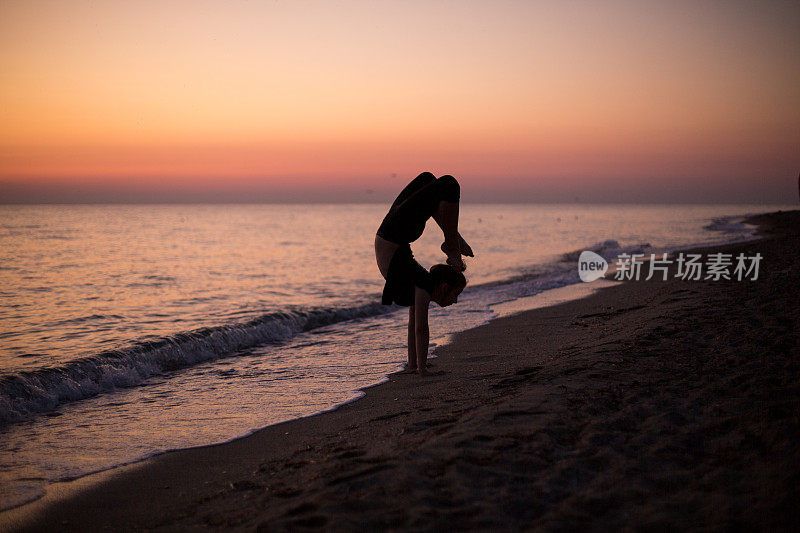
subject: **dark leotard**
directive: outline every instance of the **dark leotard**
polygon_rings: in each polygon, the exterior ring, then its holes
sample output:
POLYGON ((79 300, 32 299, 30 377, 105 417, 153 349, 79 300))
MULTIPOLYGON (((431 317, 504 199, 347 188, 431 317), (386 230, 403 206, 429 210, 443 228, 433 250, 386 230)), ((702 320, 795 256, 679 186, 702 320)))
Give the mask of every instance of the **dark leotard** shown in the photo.
POLYGON ((416 177, 398 196, 378 229, 377 236, 400 245, 390 262, 382 297, 382 303, 386 305, 396 303, 402 306, 409 306, 414 304, 414 286, 419 287, 432 295, 434 287, 430 273, 414 259, 409 244, 419 238, 423 232, 427 221, 435 211, 440 201, 458 202, 460 197, 460 186, 455 178, 448 175, 437 178, 428 171, 416 177))
POLYGON ((419 287, 432 295, 434 288, 433 280, 429 272, 416 261, 408 244, 404 244, 397 249, 391 259, 382 296, 382 304, 387 305, 394 303, 403 306, 413 306, 415 295, 415 287, 419 287))

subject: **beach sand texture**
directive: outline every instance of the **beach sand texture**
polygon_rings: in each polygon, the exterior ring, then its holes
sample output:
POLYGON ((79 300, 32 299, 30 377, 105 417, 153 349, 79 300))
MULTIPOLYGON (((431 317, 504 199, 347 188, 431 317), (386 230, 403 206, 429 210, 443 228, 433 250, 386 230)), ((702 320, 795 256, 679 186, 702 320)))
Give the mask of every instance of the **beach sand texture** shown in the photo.
POLYGON ((759 241, 701 250, 763 255, 757 281, 629 281, 584 299, 513 315, 457 335, 452 344, 437 348, 432 377, 394 373, 386 383, 367 389, 365 397, 331 412, 274 426, 228 444, 173 452, 58 488, 41 501, 0 516, 6 529, 50 530, 211 529, 271 530, 321 529, 504 530, 728 529, 787 530, 796 528, 800 498, 800 389, 798 295, 800 283, 800 211, 753 217, 765 237, 759 241))

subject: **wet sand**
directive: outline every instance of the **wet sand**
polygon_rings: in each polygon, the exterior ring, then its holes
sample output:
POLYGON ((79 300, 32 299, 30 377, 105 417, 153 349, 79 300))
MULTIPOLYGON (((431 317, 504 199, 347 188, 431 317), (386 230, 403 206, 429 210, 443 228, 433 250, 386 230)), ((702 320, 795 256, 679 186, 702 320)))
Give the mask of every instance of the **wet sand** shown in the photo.
POLYGON ((58 486, 44 499, 0 516, 3 529, 55 530, 208 529, 276 530, 314 528, 341 530, 370 529, 537 529, 548 530, 669 529, 796 529, 800 496, 800 305, 800 211, 755 217, 765 235, 760 241, 701 250, 763 255, 758 281, 632 281, 601 290, 588 298, 512 315, 457 335, 452 344, 438 348, 431 377, 395 373, 387 383, 367 389, 365 397, 332 412, 271 427, 227 444, 168 453, 128 467, 58 486))

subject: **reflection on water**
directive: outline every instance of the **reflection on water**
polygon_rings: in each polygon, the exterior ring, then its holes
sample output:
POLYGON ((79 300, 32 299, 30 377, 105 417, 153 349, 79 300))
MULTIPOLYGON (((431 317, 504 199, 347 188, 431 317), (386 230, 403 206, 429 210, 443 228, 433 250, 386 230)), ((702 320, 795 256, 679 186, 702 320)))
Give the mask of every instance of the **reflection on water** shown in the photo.
MULTIPOLYGON (((347 306, 349 302, 379 292, 383 284, 373 260, 373 235, 385 211, 384 205, 256 206, 0 206, 0 285, 2 292, 0 351, 3 371, 34 368, 41 363, 52 364, 125 345, 145 337, 159 337, 292 308, 347 306)), ((612 237, 623 244, 647 240, 666 245, 720 237, 702 228, 710 217, 759 210, 751 206, 728 207, 532 206, 479 206, 466 204, 461 209, 461 229, 478 252, 467 273, 472 284, 506 278, 561 253, 612 237)), ((431 221, 427 232, 413 247, 423 266, 441 261, 441 233, 431 221)))

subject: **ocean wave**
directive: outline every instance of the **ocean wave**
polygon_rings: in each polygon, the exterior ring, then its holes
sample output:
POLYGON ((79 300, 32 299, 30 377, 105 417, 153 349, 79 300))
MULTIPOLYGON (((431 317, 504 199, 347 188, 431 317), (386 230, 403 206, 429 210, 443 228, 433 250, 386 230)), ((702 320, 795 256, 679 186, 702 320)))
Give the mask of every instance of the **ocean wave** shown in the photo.
POLYGON ((744 222, 745 216, 727 216, 723 217, 712 218, 711 222, 703 227, 703 229, 714 231, 718 231, 723 233, 736 235, 747 234, 751 234, 754 230, 754 226, 749 225, 744 222))
POLYGON ((651 248, 651 243, 643 243, 625 246, 621 246, 618 241, 611 239, 602 242, 598 242, 586 248, 576 250, 563 254, 562 259, 563 262, 577 262, 581 253, 586 250, 591 251, 596 253, 608 261, 615 258, 623 253, 629 254, 638 253, 647 253, 651 248))
POLYGON ((235 355, 252 347, 286 340, 301 332, 343 321, 382 314, 395 309, 379 304, 376 296, 375 301, 346 308, 319 308, 273 313, 242 323, 203 328, 147 342, 140 342, 119 350, 108 351, 76 360, 61 366, 16 373, 0 377, 0 426, 24 420, 34 415, 51 411, 65 403, 84 399, 117 389, 136 386, 152 376, 212 360, 235 355))

